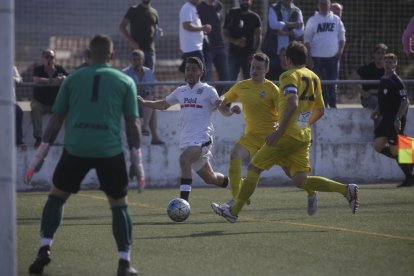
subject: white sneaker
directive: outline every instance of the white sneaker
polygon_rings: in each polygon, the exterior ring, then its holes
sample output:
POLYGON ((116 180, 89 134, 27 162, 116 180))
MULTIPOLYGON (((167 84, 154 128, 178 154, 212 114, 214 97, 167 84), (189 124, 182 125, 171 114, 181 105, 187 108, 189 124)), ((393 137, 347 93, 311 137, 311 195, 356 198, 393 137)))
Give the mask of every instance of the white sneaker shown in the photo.
POLYGON ((346 196, 353 214, 355 214, 358 209, 359 205, 359 194, 358 189, 359 187, 355 184, 348 184, 348 189, 347 196, 346 196))
POLYGON ((230 213, 230 206, 227 204, 219 204, 212 202, 211 205, 211 207, 215 213, 221 216, 222 216, 228 221, 232 223, 234 223, 237 221, 238 217, 230 213))
POLYGON ((319 198, 318 192, 315 192, 313 196, 308 196, 308 200, 307 209, 308 215, 311 216, 315 214, 317 212, 318 208, 318 196, 319 198))

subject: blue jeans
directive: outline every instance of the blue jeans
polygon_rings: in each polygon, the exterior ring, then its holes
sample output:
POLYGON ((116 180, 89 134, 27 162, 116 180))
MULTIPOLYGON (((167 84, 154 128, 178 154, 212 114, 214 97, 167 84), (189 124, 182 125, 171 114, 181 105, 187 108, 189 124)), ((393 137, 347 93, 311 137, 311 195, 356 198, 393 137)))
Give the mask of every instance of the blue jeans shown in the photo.
POLYGON ((267 75, 266 76, 267 79, 274 81, 278 81, 280 76, 284 71, 281 67, 280 64, 280 56, 278 55, 273 55, 269 56, 269 71, 267 75))
POLYGON ((237 78, 240 70, 241 68, 243 75, 243 79, 247 79, 250 78, 250 65, 249 58, 236 55, 229 53, 228 59, 229 71, 229 80, 233 81, 238 79, 237 78))
POLYGON ((144 66, 150 68, 154 73, 154 71, 156 56, 155 52, 151 51, 145 51, 144 54, 144 66))
MULTIPOLYGON (((225 81, 229 80, 228 71, 227 55, 224 47, 219 48, 210 48, 204 52, 205 58, 205 72, 204 77, 205 81, 211 81, 213 63, 215 67, 218 75, 219 81, 225 81)), ((219 85, 216 87, 219 95, 223 94, 227 89, 225 85, 219 85)))
MULTIPOLYGON (((339 75, 339 66, 340 64, 338 59, 336 56, 328 58, 313 57, 314 66, 313 71, 318 75, 321 80, 337 80, 339 75)), ((326 107, 336 108, 336 103, 337 85, 333 84, 329 85, 322 85, 322 92, 324 101, 326 107)))

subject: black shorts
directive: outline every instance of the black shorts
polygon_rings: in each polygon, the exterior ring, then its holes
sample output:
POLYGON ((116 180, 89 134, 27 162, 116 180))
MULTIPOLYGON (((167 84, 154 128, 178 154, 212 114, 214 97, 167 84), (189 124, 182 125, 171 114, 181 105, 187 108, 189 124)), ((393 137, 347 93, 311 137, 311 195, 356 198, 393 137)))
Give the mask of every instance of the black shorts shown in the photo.
POLYGON ((100 189, 105 192, 105 194, 115 199, 119 199, 127 195, 128 179, 125 161, 123 153, 112 157, 98 158, 90 158, 74 156, 69 153, 64 149, 53 175, 53 182, 54 186, 63 191, 71 193, 76 193, 79 191, 82 180, 91 169, 95 169, 100 183, 100 189))
POLYGON ((379 123, 375 130, 375 138, 383 137, 387 137, 388 139, 388 143, 391 145, 397 145, 398 141, 398 134, 403 134, 404 132, 405 127, 406 123, 406 117, 401 118, 401 131, 397 132, 394 126, 394 117, 383 117, 379 123))

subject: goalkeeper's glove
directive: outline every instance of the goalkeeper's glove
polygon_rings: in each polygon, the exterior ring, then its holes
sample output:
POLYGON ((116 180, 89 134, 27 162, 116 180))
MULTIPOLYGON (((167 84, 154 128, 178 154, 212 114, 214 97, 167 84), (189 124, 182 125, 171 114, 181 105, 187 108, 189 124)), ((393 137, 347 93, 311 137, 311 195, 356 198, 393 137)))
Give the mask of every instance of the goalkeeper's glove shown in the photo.
POLYGON ((25 184, 30 184, 32 177, 34 173, 39 171, 41 168, 48 153, 50 147, 49 143, 41 143, 38 148, 35 155, 25 173, 24 180, 25 184))
POLYGON ((144 190, 145 186, 145 174, 142 162, 142 157, 141 150, 139 149, 134 148, 130 150, 130 165, 129 176, 131 180, 135 178, 135 176, 138 184, 138 192, 142 192, 144 190))

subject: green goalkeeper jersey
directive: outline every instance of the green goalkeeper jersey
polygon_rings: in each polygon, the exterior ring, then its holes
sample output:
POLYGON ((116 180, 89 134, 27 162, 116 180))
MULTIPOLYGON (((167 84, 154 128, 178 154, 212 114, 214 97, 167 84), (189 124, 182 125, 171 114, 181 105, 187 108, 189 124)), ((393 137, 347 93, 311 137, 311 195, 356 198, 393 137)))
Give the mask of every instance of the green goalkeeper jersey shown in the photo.
POLYGON ((136 86, 134 82, 131 78, 107 64, 95 64, 78 70, 70 74, 68 78, 63 82, 60 88, 52 110, 56 113, 66 115, 64 144, 64 148, 72 155, 83 157, 109 157, 114 156, 122 152, 122 143, 120 133, 123 116, 130 117, 138 117, 137 94, 136 86))

